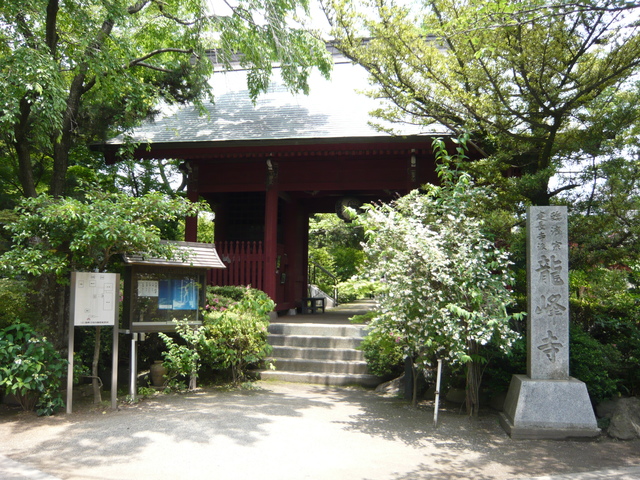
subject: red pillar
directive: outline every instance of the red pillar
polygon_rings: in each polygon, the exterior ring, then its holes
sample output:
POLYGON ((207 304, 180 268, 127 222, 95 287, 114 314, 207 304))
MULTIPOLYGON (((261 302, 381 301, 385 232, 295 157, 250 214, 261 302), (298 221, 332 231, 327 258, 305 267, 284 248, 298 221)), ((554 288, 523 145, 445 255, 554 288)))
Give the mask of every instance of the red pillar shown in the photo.
MULTIPOLYGON (((187 179, 187 199, 192 202, 197 202, 199 198, 198 185, 197 165, 187 161, 184 165, 188 176, 187 179)), ((197 216, 185 217, 185 241, 193 242, 197 242, 197 225, 198 221, 197 216)))
POLYGON ((264 280, 264 291, 275 301, 277 301, 276 297, 277 241, 278 196, 277 186, 274 184, 267 186, 265 206, 264 250, 265 257, 264 280))
POLYGON ((301 245, 300 245, 298 261, 296 262, 299 270, 298 274, 299 281, 297 284, 297 289, 296 294, 299 299, 309 296, 308 260, 309 260, 309 222, 310 214, 305 210, 300 212, 300 233, 299 231, 301 245))
POLYGON ((287 309, 296 307, 295 303, 297 299, 296 285, 298 278, 300 239, 298 234, 299 230, 299 210, 297 201, 288 197, 284 207, 283 223, 285 250, 287 257, 287 261, 283 271, 286 273, 284 288, 284 300, 287 304, 287 309))

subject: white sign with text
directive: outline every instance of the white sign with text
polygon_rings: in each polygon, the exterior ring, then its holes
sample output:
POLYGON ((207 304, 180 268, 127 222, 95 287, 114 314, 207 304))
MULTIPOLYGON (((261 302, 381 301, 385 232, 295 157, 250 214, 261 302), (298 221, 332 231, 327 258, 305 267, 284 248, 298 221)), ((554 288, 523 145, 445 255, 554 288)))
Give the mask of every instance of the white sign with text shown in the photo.
POLYGON ((71 285, 74 301, 72 305, 74 316, 74 326, 114 326, 117 315, 117 309, 118 279, 119 275, 114 273, 72 272, 72 285, 71 285))

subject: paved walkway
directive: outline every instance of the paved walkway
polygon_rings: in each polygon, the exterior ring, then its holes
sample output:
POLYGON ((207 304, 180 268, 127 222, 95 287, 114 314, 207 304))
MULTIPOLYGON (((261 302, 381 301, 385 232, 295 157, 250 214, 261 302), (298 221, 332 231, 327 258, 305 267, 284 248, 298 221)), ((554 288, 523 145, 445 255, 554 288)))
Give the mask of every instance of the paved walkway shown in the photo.
POLYGON ((278 317, 274 322, 291 323, 310 323, 333 324, 351 324, 349 320, 352 316, 365 314, 375 307, 375 300, 362 299, 347 303, 341 304, 336 307, 325 309, 325 313, 309 314, 283 315, 278 317))
POLYGON ((502 431, 494 414, 487 413, 471 420, 454 408, 441 412, 439 428, 433 428, 433 408, 429 403, 412 410, 404 401, 360 389, 322 387, 313 385, 259 382, 254 390, 209 389, 182 395, 161 395, 132 406, 124 406, 118 411, 77 408, 74 414, 41 418, 13 411, 0 416, 0 479, 7 480, 148 480, 245 480, 250 479, 273 480, 452 480, 456 479, 499 480, 540 477, 557 480, 640 479, 640 442, 615 442, 605 438, 597 441, 513 441, 502 431))

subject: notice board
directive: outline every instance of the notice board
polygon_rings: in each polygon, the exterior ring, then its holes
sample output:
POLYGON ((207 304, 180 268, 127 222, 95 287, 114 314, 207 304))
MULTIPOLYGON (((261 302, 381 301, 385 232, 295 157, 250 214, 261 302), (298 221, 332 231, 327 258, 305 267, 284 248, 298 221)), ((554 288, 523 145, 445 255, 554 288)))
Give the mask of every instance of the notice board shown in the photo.
POLYGON ((114 326, 117 316, 118 308, 119 274, 109 273, 73 272, 71 278, 71 302, 75 326, 114 326))

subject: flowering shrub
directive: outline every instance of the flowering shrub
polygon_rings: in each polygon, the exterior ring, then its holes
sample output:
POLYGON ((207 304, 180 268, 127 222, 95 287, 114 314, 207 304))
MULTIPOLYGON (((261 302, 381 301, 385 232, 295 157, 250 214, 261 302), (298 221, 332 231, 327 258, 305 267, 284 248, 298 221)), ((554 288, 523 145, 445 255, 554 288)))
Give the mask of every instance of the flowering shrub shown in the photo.
POLYGON ((260 290, 254 289, 249 286, 244 287, 240 286, 207 286, 205 312, 222 312, 232 308, 235 311, 246 311, 254 313, 260 316, 267 316, 275 308, 275 303, 271 300, 267 294, 260 290))
POLYGON ((175 379, 181 376, 191 378, 190 388, 194 388, 196 375, 201 364, 205 363, 214 369, 231 369, 234 383, 238 383, 246 377, 248 367, 265 359, 271 353, 271 347, 267 342, 269 314, 275 308, 275 303, 262 291, 248 287, 229 287, 209 287, 207 291, 207 305, 203 313, 203 325, 193 330, 185 322, 173 320, 177 323, 177 331, 184 341, 180 345, 166 334, 159 334, 169 350, 163 354, 170 377, 175 379))
POLYGON ((267 342, 267 328, 269 324, 269 313, 274 310, 275 304, 265 292, 248 287, 209 287, 207 298, 216 299, 215 295, 219 288, 227 295, 231 295, 236 301, 224 309, 209 309, 203 316, 203 335, 204 341, 200 343, 200 347, 203 360, 208 362, 213 368, 222 369, 231 368, 234 383, 238 383, 245 378, 248 366, 262 361, 271 351, 271 347, 267 342))
POLYGON ((379 328, 370 332, 362 341, 359 347, 363 352, 369 370, 372 374, 384 377, 392 375, 398 375, 402 373, 403 367, 404 354, 400 337, 391 333, 383 333, 379 328))
POLYGON ((473 185, 469 175, 456 173, 443 164, 439 168, 442 186, 426 186, 426 193, 414 191, 388 205, 370 206, 358 221, 365 227, 367 239, 365 250, 367 257, 366 270, 368 279, 379 283, 382 289, 378 296, 379 314, 371 323, 374 333, 395 336, 407 356, 413 359, 416 373, 440 358, 467 366, 467 407, 470 413, 477 413, 480 376, 480 364, 486 362, 479 347, 491 342, 507 349, 517 336, 508 326, 511 318, 506 309, 511 302, 509 287, 513 282, 508 269, 510 263, 506 253, 498 248, 484 235, 481 220, 470 214, 480 198, 489 194, 473 185))
POLYGON ((62 379, 65 375, 67 363, 59 354, 50 342, 36 334, 31 327, 25 324, 16 324, 0 330, 0 388, 4 388, 6 393, 15 395, 24 410, 31 410, 36 409, 37 415, 52 415, 58 408, 65 407, 60 390, 62 379))
POLYGON ((225 311, 237 303, 234 299, 220 295, 212 294, 207 295, 207 302, 205 305, 205 312, 220 312, 225 311))

